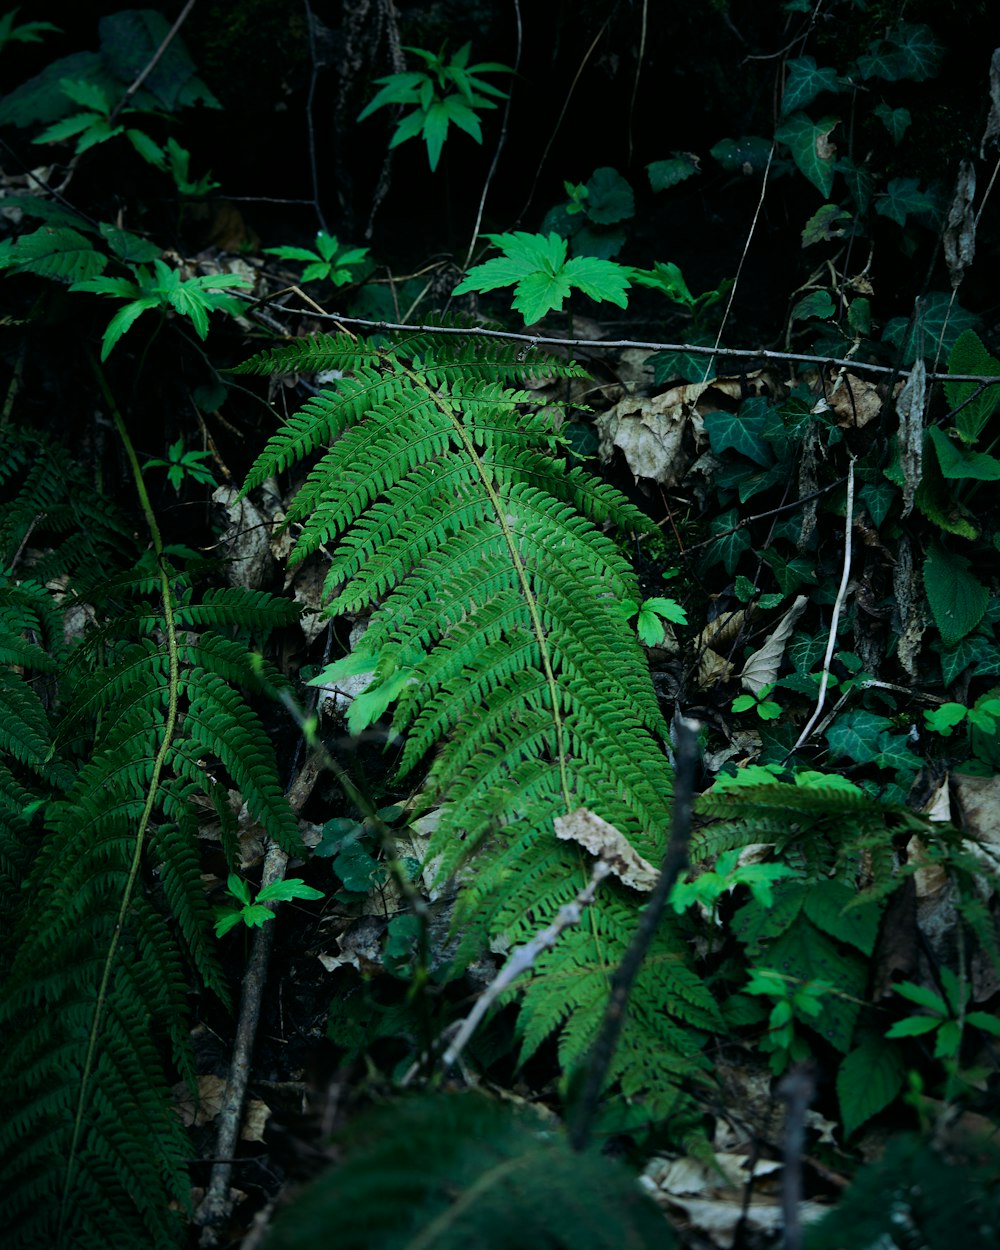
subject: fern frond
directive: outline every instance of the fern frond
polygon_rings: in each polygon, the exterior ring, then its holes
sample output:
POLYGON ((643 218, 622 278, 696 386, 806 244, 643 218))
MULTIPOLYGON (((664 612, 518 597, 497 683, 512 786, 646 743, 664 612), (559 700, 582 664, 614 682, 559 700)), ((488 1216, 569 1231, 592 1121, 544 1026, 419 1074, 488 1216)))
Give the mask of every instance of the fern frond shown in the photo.
MULTIPOLYGON (((518 383, 527 376, 580 376, 581 370, 502 343, 460 341, 417 332, 378 348, 323 340, 248 361, 246 372, 328 367, 332 358, 347 375, 306 406, 273 437, 251 471, 244 489, 319 452, 287 514, 300 528, 291 561, 327 547, 331 561, 325 584, 330 613, 372 613, 360 649, 383 667, 399 655, 414 674, 399 696, 392 727, 406 739, 398 771, 403 775, 436 751, 419 804, 443 808, 430 850, 447 876, 478 846, 476 870, 458 898, 459 961, 492 936, 515 942, 529 937, 584 886, 589 872, 583 852, 555 840, 552 819, 583 804, 613 823, 648 857, 661 855, 670 811, 671 777, 663 749, 666 728, 651 686, 645 657, 618 601, 641 598, 634 573, 606 528, 627 535, 656 533, 654 525, 620 493, 560 459, 560 436, 518 383)), ((608 886, 567 948, 553 951, 548 968, 564 970, 574 988, 568 998, 541 975, 524 992, 522 1009, 532 1041, 569 1025, 568 1002, 574 1005, 572 1039, 592 1038, 611 968, 624 951, 636 916, 624 890, 608 886)), ((707 991, 695 1004, 676 992, 678 1020, 702 1028, 710 1011, 707 991)), ((646 1028, 649 1064, 665 1032, 646 1028)), ((689 1000, 698 979, 682 981, 689 1000)))

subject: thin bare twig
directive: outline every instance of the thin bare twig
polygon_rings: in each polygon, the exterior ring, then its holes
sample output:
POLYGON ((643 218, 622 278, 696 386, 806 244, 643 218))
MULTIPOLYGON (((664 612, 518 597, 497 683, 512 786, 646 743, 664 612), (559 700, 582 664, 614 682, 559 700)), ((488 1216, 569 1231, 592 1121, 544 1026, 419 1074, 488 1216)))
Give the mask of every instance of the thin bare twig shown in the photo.
POLYGON ((788 754, 790 757, 806 741, 821 715, 825 702, 833 654, 835 650, 839 620, 848 589, 852 558, 852 538, 854 491, 854 460, 852 456, 848 467, 847 492, 845 515, 845 540, 842 576, 834 607, 821 676, 819 692, 815 710, 788 754))
MULTIPOLYGON (((478 207, 477 215, 463 269, 468 269, 476 244, 488 193, 497 169, 500 156, 506 141, 513 90, 507 97, 502 117, 501 132, 483 188, 478 207)), ((516 54, 513 69, 513 77, 517 76, 521 60, 523 36, 522 21, 519 0, 513 0, 517 34, 516 54)))
MULTIPOLYGON (((731 310, 749 249, 757 227, 766 193, 769 174, 775 150, 776 144, 772 141, 763 175, 759 198, 741 256, 716 337, 714 347, 718 350, 731 310)), ((708 380, 708 372, 710 361, 703 380, 708 380)))
POLYGON ((313 115, 313 106, 319 70, 315 33, 315 20, 309 0, 304 0, 310 55, 311 71, 306 103, 306 118, 311 182, 313 194, 313 204, 318 222, 324 233, 330 234, 320 201, 318 172, 313 115))
MULTIPOLYGON (((701 344, 671 343, 649 340, 578 339, 475 327, 447 326, 381 321, 284 306, 282 312, 337 324, 367 327, 377 332, 402 331, 521 342, 531 346, 551 346, 569 349, 593 349, 602 350, 639 349, 700 355, 719 356, 724 360, 786 361, 849 369, 853 372, 896 377, 909 376, 894 366, 878 365, 844 358, 758 349, 718 348, 701 344)), ((985 386, 1000 385, 1000 376, 927 372, 926 379, 981 383, 985 386)), ((256 304, 268 302, 233 289, 232 296, 256 304)))

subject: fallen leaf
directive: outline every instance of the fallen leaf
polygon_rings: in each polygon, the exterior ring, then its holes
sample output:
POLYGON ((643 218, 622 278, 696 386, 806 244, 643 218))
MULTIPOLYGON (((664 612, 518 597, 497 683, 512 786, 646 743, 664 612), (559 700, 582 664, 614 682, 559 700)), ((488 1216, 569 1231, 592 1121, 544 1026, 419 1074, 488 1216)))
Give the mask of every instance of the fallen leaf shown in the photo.
POLYGON ((763 646, 748 658, 741 674, 741 687, 756 696, 765 688, 776 681, 786 645, 797 621, 808 601, 807 596, 798 596, 782 618, 763 646))
POLYGON ((586 808, 579 808, 565 816, 557 817, 554 822, 556 835, 559 839, 573 841, 609 865, 613 874, 629 887, 644 892, 649 892, 654 888, 659 877, 658 871, 636 851, 617 828, 586 808))

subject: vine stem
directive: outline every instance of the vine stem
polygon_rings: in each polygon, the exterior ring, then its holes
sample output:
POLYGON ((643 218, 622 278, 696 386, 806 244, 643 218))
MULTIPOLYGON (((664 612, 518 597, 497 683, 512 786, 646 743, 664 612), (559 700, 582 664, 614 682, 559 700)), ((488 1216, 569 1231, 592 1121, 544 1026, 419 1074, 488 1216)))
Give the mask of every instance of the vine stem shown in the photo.
POLYGON ((67 1215, 71 1189, 83 1126, 86 1100, 96 1061, 97 1048, 112 974, 126 919, 135 891, 141 865, 145 837, 157 800, 161 778, 170 750, 178 718, 179 660, 172 592, 165 565, 162 538, 142 476, 138 460, 122 416, 103 371, 91 354, 89 360, 125 451, 158 562, 168 656, 168 705, 160 745, 156 754, 143 808, 136 831, 134 847, 121 902, 102 970, 81 1078, 60 1208, 57 1241, 61 1239, 67 1215))

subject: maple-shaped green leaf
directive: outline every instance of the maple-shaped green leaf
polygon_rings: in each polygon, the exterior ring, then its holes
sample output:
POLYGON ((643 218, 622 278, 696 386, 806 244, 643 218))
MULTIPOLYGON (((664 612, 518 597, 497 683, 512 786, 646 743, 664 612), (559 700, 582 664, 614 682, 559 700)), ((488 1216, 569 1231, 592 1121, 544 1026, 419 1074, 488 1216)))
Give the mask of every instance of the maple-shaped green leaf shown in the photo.
POLYGON ((795 112, 788 116, 775 132, 775 139, 789 147, 797 168, 820 190, 824 197, 829 197, 833 182, 836 152, 835 146, 828 138, 839 122, 839 117, 827 116, 815 122, 804 112, 795 112))
POLYGON ((813 56, 803 56, 786 62, 787 76, 781 103, 781 114, 785 115, 807 107, 816 97, 824 92, 839 92, 840 83, 836 70, 831 67, 819 68, 813 56))
POLYGON ((251 285, 249 279, 237 274, 204 275, 184 280, 181 274, 159 259, 155 259, 152 272, 145 266, 132 266, 135 280, 119 278, 97 277, 75 283, 70 289, 128 299, 129 303, 114 315, 103 336, 101 359, 105 360, 118 341, 144 311, 156 308, 171 308, 190 319, 200 338, 206 338, 208 330, 208 312, 217 310, 236 315, 242 307, 220 288, 246 287, 251 285))
POLYGON ((488 291, 511 285, 515 287, 513 307, 523 315, 526 324, 533 324, 550 311, 561 311, 565 299, 574 286, 594 300, 611 302, 623 308, 627 306, 628 269, 611 261, 589 256, 577 256, 567 261, 568 242, 558 234, 538 235, 518 231, 506 234, 492 234, 485 236, 505 254, 475 266, 452 293, 459 294, 475 291, 488 291))

